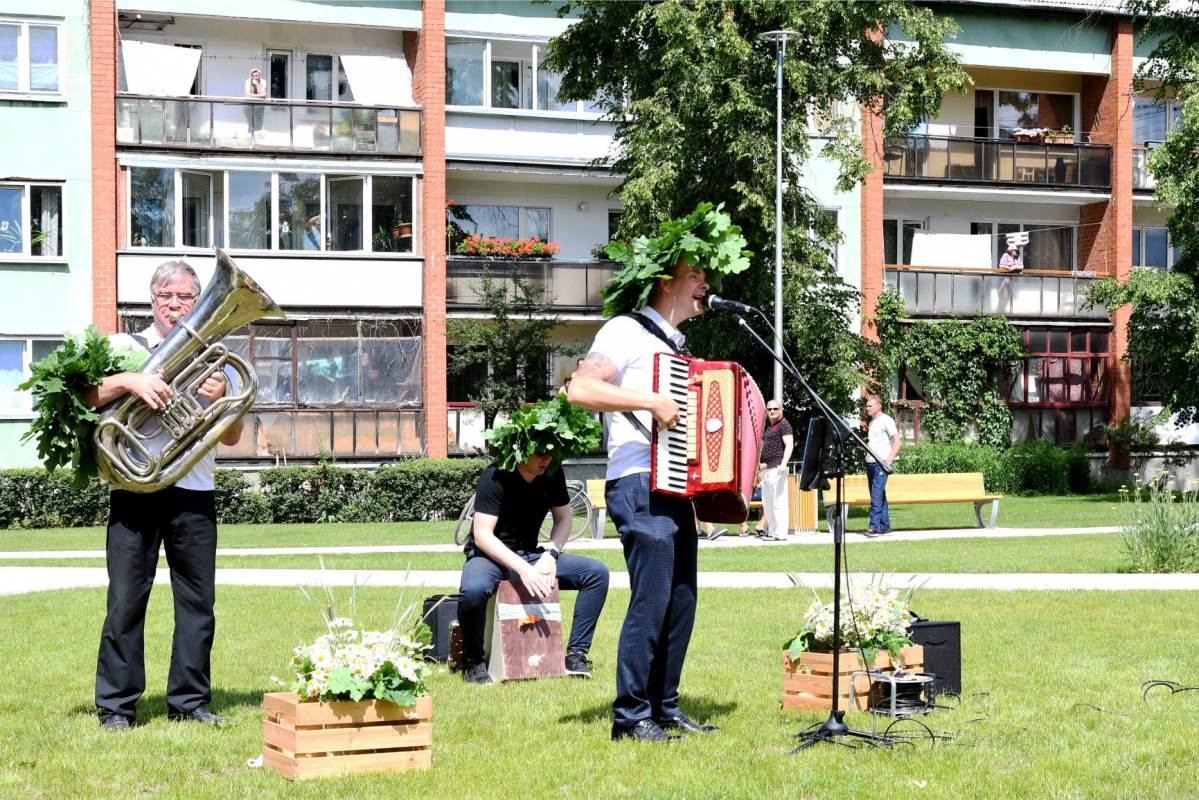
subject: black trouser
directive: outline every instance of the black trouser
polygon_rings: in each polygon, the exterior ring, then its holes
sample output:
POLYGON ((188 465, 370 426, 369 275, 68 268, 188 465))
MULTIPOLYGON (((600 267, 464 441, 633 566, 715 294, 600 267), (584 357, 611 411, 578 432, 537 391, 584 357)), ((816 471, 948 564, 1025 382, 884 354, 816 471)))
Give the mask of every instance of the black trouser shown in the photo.
POLYGON ((145 690, 144 647, 145 614, 155 574, 160 544, 164 547, 170 569, 175 621, 171 662, 166 695, 169 714, 182 715, 211 701, 210 656, 214 636, 215 566, 217 538, 215 492, 169 488, 147 495, 118 490, 111 493, 106 550, 109 581, 106 615, 98 653, 95 699, 101 717, 116 714, 135 719, 137 701, 145 690))
MULTIPOLYGON (((516 574, 493 561, 479 550, 472 550, 463 568, 458 606, 459 623, 462 632, 464 665, 469 666, 483 661, 486 647, 485 632, 487 605, 501 580, 520 581, 516 574)), ((589 653, 597 622, 606 600, 610 572, 599 560, 562 553, 558 562, 556 573, 560 589, 578 591, 567 651, 589 653)), ((536 565, 544 549, 529 552, 515 551, 525 561, 536 565)))

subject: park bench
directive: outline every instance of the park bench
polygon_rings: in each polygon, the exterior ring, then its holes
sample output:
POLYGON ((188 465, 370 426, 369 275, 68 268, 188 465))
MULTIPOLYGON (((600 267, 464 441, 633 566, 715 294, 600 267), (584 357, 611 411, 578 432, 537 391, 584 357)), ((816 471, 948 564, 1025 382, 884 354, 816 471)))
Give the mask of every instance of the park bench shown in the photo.
MULTIPOLYGON (((888 505, 951 503, 973 503, 979 528, 995 526, 999 501, 1003 496, 990 494, 984 490, 983 473, 935 473, 931 474, 893 474, 888 478, 886 493, 888 505), (984 525, 981 509, 988 501, 991 505, 990 524, 984 525)), ((849 506, 870 506, 871 500, 866 475, 852 475, 845 478, 842 517, 847 517, 849 506)), ((831 530, 834 517, 835 485, 823 493, 827 519, 831 530)))

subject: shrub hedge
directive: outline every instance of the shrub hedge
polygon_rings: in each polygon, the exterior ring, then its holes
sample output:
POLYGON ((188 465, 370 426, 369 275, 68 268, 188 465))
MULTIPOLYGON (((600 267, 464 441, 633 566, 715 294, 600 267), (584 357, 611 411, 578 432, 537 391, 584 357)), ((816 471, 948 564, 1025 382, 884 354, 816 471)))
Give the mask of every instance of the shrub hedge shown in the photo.
POLYGON ((1019 445, 1005 450, 974 444, 957 444, 935 442, 903 447, 895 464, 897 474, 983 472, 986 491, 1012 495, 1057 495, 1087 493, 1092 487, 1089 452, 1081 447, 1067 449, 1045 442, 1035 442, 1019 445))
MULTIPOLYGON (((482 459, 411 459, 371 471, 328 465, 264 469, 256 487, 238 470, 217 469, 215 477, 218 523, 379 522, 454 519, 474 491, 479 476, 488 462, 482 459)), ((105 525, 108 512, 107 486, 94 478, 81 490, 71 490, 71 472, 59 469, 52 473, 39 469, 0 470, 0 528, 31 528, 105 525)))

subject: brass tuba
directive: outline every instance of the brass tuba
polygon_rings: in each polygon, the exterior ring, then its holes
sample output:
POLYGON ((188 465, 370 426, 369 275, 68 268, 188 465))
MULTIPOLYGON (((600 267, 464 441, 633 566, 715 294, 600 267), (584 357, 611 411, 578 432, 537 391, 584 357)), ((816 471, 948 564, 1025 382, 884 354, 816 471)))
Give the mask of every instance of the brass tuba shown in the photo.
POLYGON ((113 402, 102 411, 92 438, 99 474, 115 488, 144 493, 168 488, 194 467, 251 408, 257 391, 257 377, 250 365, 218 341, 246 323, 265 318, 286 318, 281 308, 218 247, 214 277, 188 314, 151 354, 140 371, 160 374, 173 391, 165 409, 155 410, 132 393, 113 402), (237 373, 237 394, 229 385, 226 395, 205 409, 195 392, 212 374, 222 371, 228 365, 237 373))

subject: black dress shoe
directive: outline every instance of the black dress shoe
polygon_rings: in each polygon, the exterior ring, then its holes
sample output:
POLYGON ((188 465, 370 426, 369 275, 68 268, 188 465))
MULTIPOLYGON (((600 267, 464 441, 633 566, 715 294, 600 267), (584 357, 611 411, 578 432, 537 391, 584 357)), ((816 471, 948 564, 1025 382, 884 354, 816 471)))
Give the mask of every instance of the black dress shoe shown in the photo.
POLYGON ((218 726, 228 723, 228 717, 219 716, 213 713, 205 706, 200 706, 184 714, 174 714, 170 716, 170 720, 179 722, 186 721, 193 721, 204 724, 218 726))
POLYGON ((682 737, 667 733, 652 720, 644 719, 631 726, 624 725, 617 723, 613 724, 611 736, 612 740, 617 740, 625 738, 631 738, 641 741, 657 743, 675 741, 680 741, 682 737))
POLYGON ((657 721, 657 725, 664 730, 679 730, 690 733, 705 734, 717 732, 720 730, 717 726, 698 724, 685 715, 680 713, 676 716, 657 721))
POLYGON ((127 732, 131 725, 131 721, 128 717, 118 714, 109 714, 100 718, 100 722, 102 729, 106 731, 117 732, 127 732))

